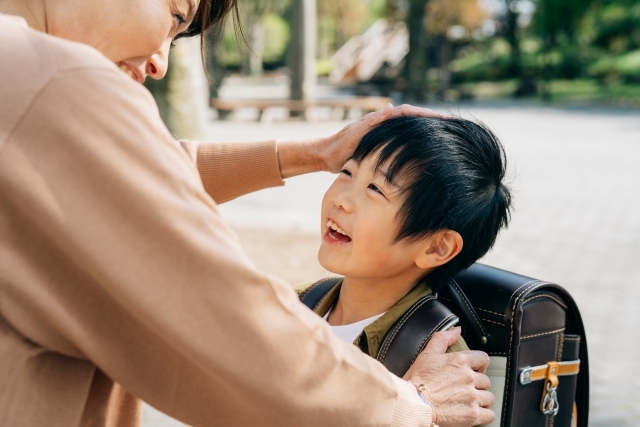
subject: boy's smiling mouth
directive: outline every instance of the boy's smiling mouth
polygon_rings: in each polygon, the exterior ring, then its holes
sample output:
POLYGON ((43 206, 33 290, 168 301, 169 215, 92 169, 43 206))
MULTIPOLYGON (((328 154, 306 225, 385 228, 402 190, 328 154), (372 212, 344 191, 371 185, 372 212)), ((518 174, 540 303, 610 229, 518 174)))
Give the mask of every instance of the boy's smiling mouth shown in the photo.
POLYGON ((352 239, 341 229, 337 223, 330 219, 328 219, 327 226, 327 231, 325 234, 325 239, 336 242, 342 242, 346 243, 351 242, 352 239))

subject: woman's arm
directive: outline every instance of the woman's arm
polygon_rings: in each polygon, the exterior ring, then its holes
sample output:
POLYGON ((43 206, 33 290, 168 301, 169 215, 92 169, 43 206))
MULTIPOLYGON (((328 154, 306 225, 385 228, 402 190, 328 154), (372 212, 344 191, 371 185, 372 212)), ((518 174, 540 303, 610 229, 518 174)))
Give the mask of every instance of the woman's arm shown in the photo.
POLYGON ((390 118, 407 115, 416 116, 443 118, 447 116, 428 109, 409 105, 403 105, 396 107, 389 104, 381 110, 366 115, 359 120, 346 126, 336 134, 322 138, 315 139, 278 142, 278 158, 281 176, 286 178, 311 172, 324 171, 337 173, 351 156, 363 136, 375 126, 381 122, 390 118))
POLYGON ((257 190, 284 184, 283 179, 306 173, 322 171, 338 172, 352 154, 360 140, 372 127, 389 118, 404 115, 411 115, 429 117, 445 117, 428 109, 406 105, 393 108, 390 104, 382 110, 366 115, 361 119, 348 125, 336 134, 322 138, 287 141, 270 141, 247 143, 203 143, 192 141, 180 141, 182 146, 196 165, 200 174, 205 189, 218 204, 257 190))
POLYGON ((234 233, 224 222, 182 150, 163 127, 149 94, 115 70, 90 68, 61 74, 39 93, 37 100, 0 151, 0 226, 1 316, 33 345, 72 363, 84 358, 94 364, 110 378, 155 407, 191 425, 262 426, 272 425, 429 426, 431 409, 420 402, 413 387, 390 374, 380 364, 338 340, 323 321, 300 304, 290 285, 256 270, 243 251, 234 233))

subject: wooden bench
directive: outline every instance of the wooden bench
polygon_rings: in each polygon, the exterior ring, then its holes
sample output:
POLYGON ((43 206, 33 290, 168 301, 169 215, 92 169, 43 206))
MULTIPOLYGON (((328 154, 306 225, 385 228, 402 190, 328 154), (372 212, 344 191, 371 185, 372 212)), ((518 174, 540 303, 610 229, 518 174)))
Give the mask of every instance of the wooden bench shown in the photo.
POLYGON ((263 114, 266 109, 273 108, 285 108, 290 112, 301 113, 307 118, 307 113, 310 109, 322 107, 343 110, 343 118, 346 119, 351 109, 360 109, 364 114, 381 109, 387 104, 391 102, 391 99, 387 97, 371 97, 361 97, 326 99, 318 99, 310 101, 279 99, 223 99, 215 98, 211 99, 211 106, 217 110, 220 119, 226 119, 230 113, 237 109, 248 108, 256 109, 259 111, 258 120, 261 120, 263 114))

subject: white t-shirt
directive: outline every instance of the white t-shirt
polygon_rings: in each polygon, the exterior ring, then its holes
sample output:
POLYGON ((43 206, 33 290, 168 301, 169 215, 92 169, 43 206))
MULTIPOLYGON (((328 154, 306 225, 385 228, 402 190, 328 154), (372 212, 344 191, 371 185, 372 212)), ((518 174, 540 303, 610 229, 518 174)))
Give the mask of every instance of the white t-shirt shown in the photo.
MULTIPOLYGON (((374 322, 386 313, 386 312, 374 316, 351 324, 338 326, 331 326, 334 333, 340 338, 348 343, 352 344, 365 328, 374 322)), ((326 322, 331 311, 330 309, 323 318, 326 322)))

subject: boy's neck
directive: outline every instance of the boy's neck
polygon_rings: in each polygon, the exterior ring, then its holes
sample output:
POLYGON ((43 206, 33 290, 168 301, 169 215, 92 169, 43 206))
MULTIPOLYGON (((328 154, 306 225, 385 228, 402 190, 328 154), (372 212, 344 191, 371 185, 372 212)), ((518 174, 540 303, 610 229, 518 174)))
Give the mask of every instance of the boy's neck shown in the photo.
POLYGON ((342 283, 338 300, 332 309, 327 320, 333 326, 348 325, 377 315, 386 312, 409 292, 417 283, 420 278, 408 278, 403 276, 396 278, 374 279, 362 279, 345 277, 342 283))

